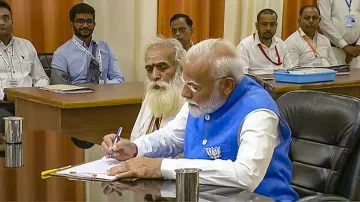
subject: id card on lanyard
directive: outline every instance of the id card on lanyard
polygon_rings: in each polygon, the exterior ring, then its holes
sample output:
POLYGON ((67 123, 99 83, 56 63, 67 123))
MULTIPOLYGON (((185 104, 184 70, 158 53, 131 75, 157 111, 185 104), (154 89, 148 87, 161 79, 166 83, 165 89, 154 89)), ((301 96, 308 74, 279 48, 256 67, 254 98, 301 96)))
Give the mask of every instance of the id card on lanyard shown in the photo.
POLYGON ((9 61, 7 61, 3 54, 0 51, 0 57, 3 61, 6 67, 10 73, 11 77, 10 76, 9 81, 10 87, 18 87, 18 82, 16 78, 15 77, 15 70, 12 64, 12 60, 14 53, 14 46, 13 44, 11 51, 11 53, 6 47, 5 51, 7 54, 9 61))
POLYGON ((354 27, 356 26, 355 22, 356 24, 355 20, 355 16, 356 15, 352 14, 351 5, 352 7, 352 0, 348 1, 349 0, 345 0, 346 3, 349 9, 349 14, 345 16, 345 26, 348 27, 354 27))
MULTIPOLYGON (((98 52, 98 59, 94 58, 96 57, 91 54, 93 53, 91 53, 78 42, 73 38, 72 37, 72 42, 79 47, 82 51, 93 59, 97 61, 99 64, 100 76, 99 80, 99 84, 104 84, 105 82, 102 77, 102 58, 100 50, 100 48, 97 44, 98 52)), ((93 48, 95 48, 94 46, 93 48)))
MULTIPOLYGON (((314 53, 316 61, 312 63, 312 66, 316 67, 323 66, 321 60, 319 60, 318 53, 317 54, 318 39, 316 34, 315 36, 315 40, 314 38, 315 46, 314 48, 306 36, 305 34, 303 37, 302 35, 303 40, 305 40, 312 51, 314 53)), ((298 30, 299 35, 301 36, 300 27, 298 30)))

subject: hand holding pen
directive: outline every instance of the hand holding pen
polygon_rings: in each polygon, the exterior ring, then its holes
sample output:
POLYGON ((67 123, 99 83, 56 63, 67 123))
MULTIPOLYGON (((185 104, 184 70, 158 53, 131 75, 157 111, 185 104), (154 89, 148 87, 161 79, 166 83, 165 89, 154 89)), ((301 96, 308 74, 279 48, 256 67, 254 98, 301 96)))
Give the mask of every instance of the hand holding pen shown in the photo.
POLYGON ((104 153, 106 158, 114 158, 118 160, 127 160, 137 156, 138 150, 136 144, 133 143, 126 139, 120 137, 122 129, 121 127, 120 127, 117 134, 109 134, 105 136, 104 135, 103 141, 101 144, 101 148, 104 153))
MULTIPOLYGON (((119 141, 122 130, 122 127, 119 127, 118 131, 115 137, 115 140, 113 146, 114 147, 118 141, 119 141)), ((111 152, 110 150, 110 155, 109 153, 110 158, 113 158, 113 148, 111 152)))

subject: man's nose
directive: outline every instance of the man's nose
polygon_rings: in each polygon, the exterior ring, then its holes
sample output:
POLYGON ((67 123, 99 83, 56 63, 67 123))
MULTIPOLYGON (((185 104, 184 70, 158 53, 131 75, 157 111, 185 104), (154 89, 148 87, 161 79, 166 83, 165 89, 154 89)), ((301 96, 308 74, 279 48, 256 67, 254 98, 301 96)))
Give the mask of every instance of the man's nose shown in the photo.
POLYGON ((192 99, 192 93, 190 89, 185 85, 184 86, 181 93, 182 97, 186 98, 187 99, 192 99))
POLYGON ((161 78, 161 72, 156 68, 154 68, 152 74, 153 80, 155 81, 159 81, 161 78))

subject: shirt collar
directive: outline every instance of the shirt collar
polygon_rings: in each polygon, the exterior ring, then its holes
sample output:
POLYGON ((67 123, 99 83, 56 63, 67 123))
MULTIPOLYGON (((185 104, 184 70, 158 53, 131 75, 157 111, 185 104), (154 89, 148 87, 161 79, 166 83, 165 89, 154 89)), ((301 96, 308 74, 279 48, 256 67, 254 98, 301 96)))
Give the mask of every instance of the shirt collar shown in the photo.
MULTIPOLYGON (((252 35, 255 35, 254 39, 255 37, 254 41, 256 45, 260 44, 264 46, 266 45, 262 44, 259 38, 258 32, 257 32, 252 35)), ((272 42, 270 46, 270 48, 274 47, 278 42, 276 38, 274 37, 272 37, 272 42)))
MULTIPOLYGON (((84 47, 87 47, 86 43, 79 38, 75 35, 73 35, 73 38, 78 42, 84 47)), ((93 40, 91 40, 90 44, 90 48, 92 46, 93 42, 97 43, 93 40)))
MULTIPOLYGON (((301 28, 300 26, 299 28, 300 36, 302 37, 306 36, 307 38, 313 40, 311 38, 307 36, 301 28)), ((314 38, 316 38, 318 34, 317 30, 316 32, 315 30, 315 34, 314 38)))
MULTIPOLYGON (((8 45, 6 46, 8 47, 12 47, 14 43, 15 38, 12 34, 11 37, 11 39, 8 45)), ((1 41, 0 40, 0 44, 4 46, 6 45, 1 41)))
POLYGON ((194 45, 193 41, 190 41, 190 47, 194 46, 194 45))

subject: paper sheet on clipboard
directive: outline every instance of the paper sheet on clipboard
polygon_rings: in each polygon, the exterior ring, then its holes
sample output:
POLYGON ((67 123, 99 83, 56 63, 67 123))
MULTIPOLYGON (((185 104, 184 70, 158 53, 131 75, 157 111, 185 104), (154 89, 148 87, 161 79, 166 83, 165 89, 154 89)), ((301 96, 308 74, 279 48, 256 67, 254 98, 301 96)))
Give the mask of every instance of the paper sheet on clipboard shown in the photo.
POLYGON ((115 176, 109 176, 106 171, 112 167, 113 167, 122 163, 123 162, 112 158, 106 159, 104 156, 102 159, 87 163, 78 166, 72 167, 68 169, 51 174, 55 176, 60 176, 67 177, 73 179, 91 180, 98 181, 114 181, 116 180, 115 176))

